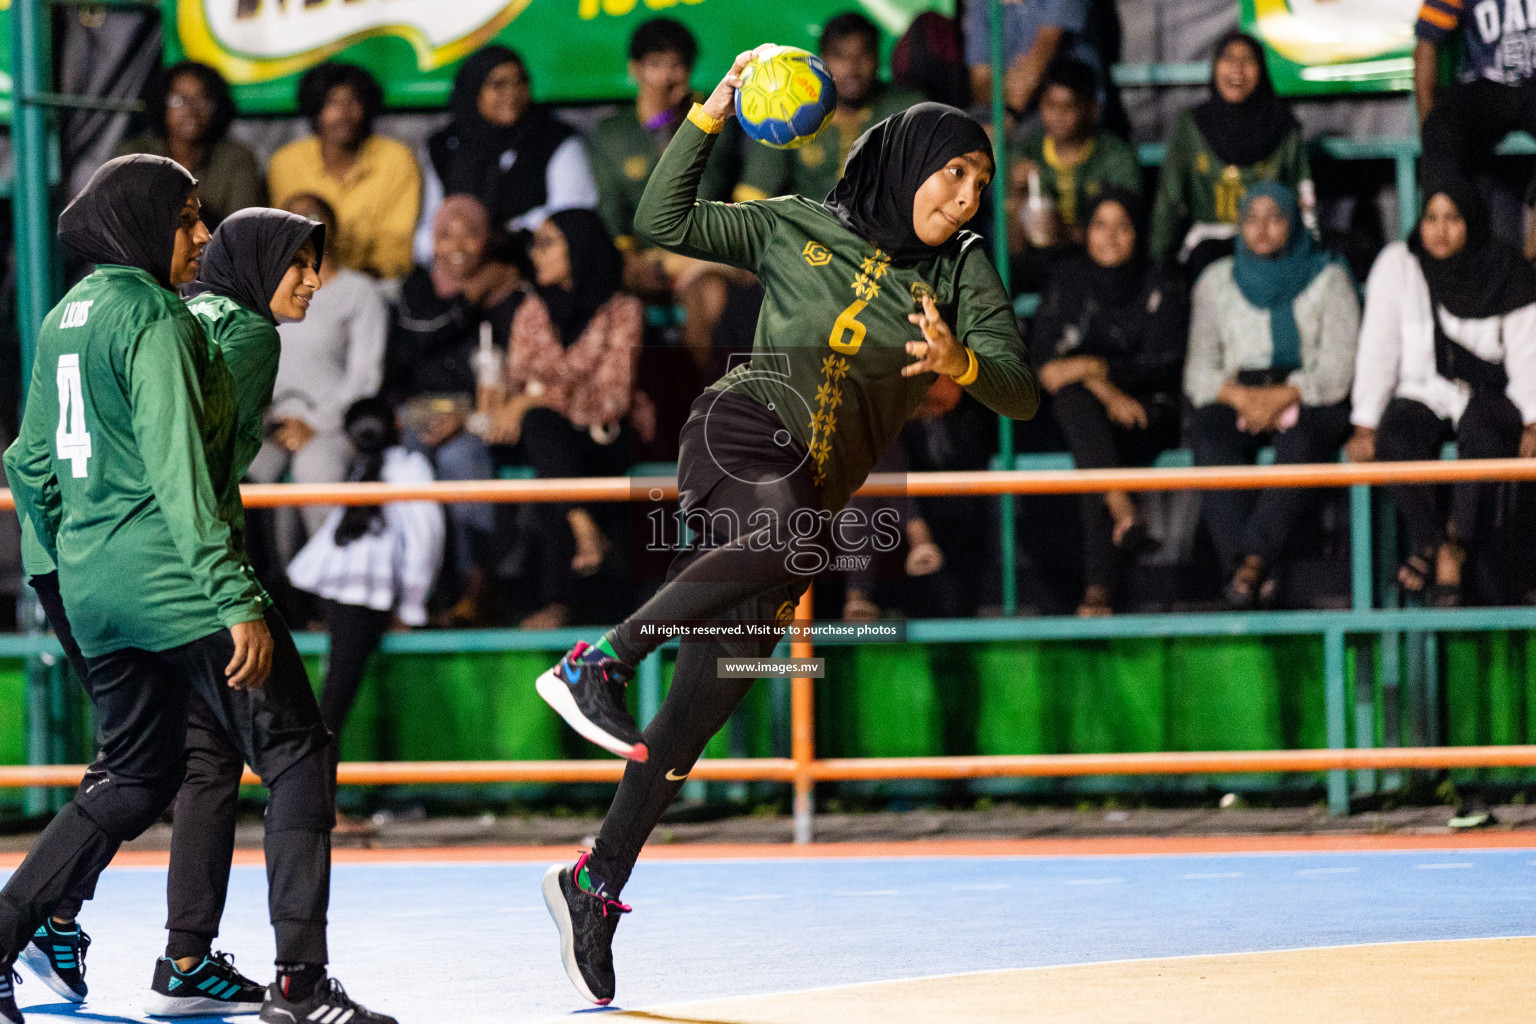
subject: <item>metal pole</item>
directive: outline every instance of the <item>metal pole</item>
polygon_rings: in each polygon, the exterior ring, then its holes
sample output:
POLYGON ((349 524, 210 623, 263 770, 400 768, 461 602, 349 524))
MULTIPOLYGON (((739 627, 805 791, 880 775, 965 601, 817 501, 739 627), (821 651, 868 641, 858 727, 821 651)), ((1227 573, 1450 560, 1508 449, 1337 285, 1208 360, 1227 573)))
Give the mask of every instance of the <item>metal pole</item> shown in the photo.
MULTIPOLYGON (((793 839, 796 844, 809 844, 813 840, 814 794, 815 781, 809 769, 815 757, 814 682, 810 677, 796 677, 791 682, 791 755, 795 773, 793 788, 793 839)), ((809 586, 797 606, 794 622, 798 626, 810 627, 814 619, 812 594, 809 586)), ((790 643, 791 657, 798 659, 813 657, 812 642, 796 638, 790 643)))
MULTIPOLYGON (((12 201, 22 402, 28 391, 38 331, 45 315, 57 299, 49 182, 50 140, 47 109, 32 102, 38 95, 52 91, 52 70, 48 10, 41 0, 11 0, 11 72, 13 85, 12 142, 15 181, 12 201)), ((57 745, 52 711, 59 704, 62 681, 35 656, 26 660, 28 703, 28 756, 30 763, 48 763, 57 745)), ((40 633, 40 617, 31 587, 21 586, 17 612, 27 633, 40 633)), ((27 813, 36 815, 50 809, 51 799, 45 791, 32 791, 26 802, 27 813)))
MULTIPOLYGON (((1332 629, 1324 634, 1326 733, 1328 748, 1338 750, 1347 747, 1345 636, 1342 630, 1332 629)), ((1346 771, 1332 770, 1327 773, 1327 792, 1329 812, 1335 816, 1347 816, 1349 812, 1349 796, 1346 771)))
MULTIPOLYGON (((1006 71, 1002 19, 1002 0, 990 0, 991 98, 995 171, 993 182, 993 229, 995 262, 1006 291, 1011 295, 1011 270, 1007 239, 1007 138, 1003 86, 1006 71)), ((1016 497, 1008 493, 1000 499, 1000 539, 1002 602, 1004 615, 1012 616, 1017 612, 1016 517, 1016 497)), ((1014 469, 1014 444, 1013 421, 1007 417, 999 417, 999 454, 1003 469, 1014 469)))

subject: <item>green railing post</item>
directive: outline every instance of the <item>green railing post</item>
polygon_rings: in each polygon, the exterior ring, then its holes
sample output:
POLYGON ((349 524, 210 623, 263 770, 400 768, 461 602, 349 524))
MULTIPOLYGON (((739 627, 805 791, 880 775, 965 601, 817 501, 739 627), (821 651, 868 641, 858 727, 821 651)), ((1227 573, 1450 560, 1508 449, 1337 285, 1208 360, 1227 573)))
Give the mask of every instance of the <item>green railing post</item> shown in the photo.
MULTIPOLYGON (((14 174, 12 207, 17 276, 17 320, 23 402, 28 389, 38 329, 57 297, 56 262, 53 245, 49 176, 51 141, 47 109, 32 100, 53 89, 48 7, 40 0, 11 0, 10 12, 13 106, 11 132, 14 174)), ((62 740, 56 733, 54 710, 62 705, 62 674, 50 671, 37 656, 26 661, 29 763, 49 763, 62 740)), ((23 585, 17 613, 29 633, 41 630, 35 595, 23 585)), ((51 809, 52 800, 45 790, 28 790, 26 812, 36 815, 51 809)))
MULTIPOLYGON (((1007 136, 1003 86, 1006 73, 1002 16, 1002 0, 990 0, 991 101, 995 171, 993 181, 993 226, 995 263, 1005 288, 1011 292, 1011 272, 1007 225, 1007 136)), ((1000 539, 1002 602, 1004 615, 1011 616, 1017 612, 1017 578, 1015 525, 1016 513, 1016 495, 1008 494, 1000 497, 1000 539)), ((1014 447, 1013 422, 1008 417, 999 417, 999 451, 1001 464, 1006 469, 1013 469, 1014 447)))
MULTIPOLYGON (((1351 565, 1352 606, 1356 610, 1369 610, 1373 604, 1374 595, 1372 497, 1371 487, 1365 485, 1354 485, 1350 487, 1351 565)), ((1376 695, 1373 651, 1368 638, 1359 638, 1355 651, 1356 659, 1355 704, 1355 745, 1359 748, 1374 747, 1376 695)), ((1375 794, 1377 781, 1376 771, 1362 770, 1355 775, 1355 794, 1360 796, 1375 794)))
MULTIPOLYGON (((1342 629, 1333 628, 1324 633, 1325 675, 1326 729, 1327 744, 1330 749, 1344 749, 1347 745, 1345 647, 1345 634, 1342 629)), ((1347 771, 1333 770, 1327 773, 1328 812, 1333 815, 1341 816, 1349 814, 1349 799, 1347 771)))

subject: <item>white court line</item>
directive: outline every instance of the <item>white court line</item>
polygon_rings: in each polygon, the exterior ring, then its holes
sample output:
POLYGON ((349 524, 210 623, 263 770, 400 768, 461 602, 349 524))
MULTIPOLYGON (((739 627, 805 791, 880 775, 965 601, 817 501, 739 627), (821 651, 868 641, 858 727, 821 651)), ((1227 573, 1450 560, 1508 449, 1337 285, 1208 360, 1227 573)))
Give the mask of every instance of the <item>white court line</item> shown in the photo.
POLYGON ((1453 863, 1427 863, 1414 865, 1415 869, 1422 870, 1453 869, 1469 869, 1474 867, 1474 864, 1470 862, 1457 862, 1453 863))
POLYGON ((954 885, 950 887, 954 891, 987 891, 1007 889, 1011 887, 1009 883, 987 883, 985 884, 970 884, 954 885))
POLYGON ((784 894, 752 894, 748 895, 742 895, 725 897, 724 901, 759 901, 776 900, 785 898, 784 894))
POLYGON ((1212 872, 1210 873, 1200 873, 1186 874, 1179 876, 1180 880, 1197 880, 1218 879, 1243 877, 1243 872, 1212 872))
POLYGON ((1111 878, 1077 879, 1067 880, 1065 884, 1070 885, 1102 885, 1124 883, 1125 878, 1111 878))
POLYGON ((835 894, 839 896, 857 897, 889 896, 898 894, 899 890, 874 890, 870 891, 848 891, 835 894))
POLYGON ((1359 869, 1354 867, 1329 867, 1325 868, 1300 869, 1295 872, 1299 876, 1310 876, 1357 873, 1359 869))

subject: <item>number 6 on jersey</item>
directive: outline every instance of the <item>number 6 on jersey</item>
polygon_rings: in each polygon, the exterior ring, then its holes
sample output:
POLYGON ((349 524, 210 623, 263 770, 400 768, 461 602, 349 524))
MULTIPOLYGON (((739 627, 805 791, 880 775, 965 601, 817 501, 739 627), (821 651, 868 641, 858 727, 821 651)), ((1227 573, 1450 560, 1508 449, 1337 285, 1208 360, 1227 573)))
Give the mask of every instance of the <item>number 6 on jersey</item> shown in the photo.
POLYGON ((83 392, 78 353, 60 354, 57 369, 59 420, 56 432, 56 450, 58 459, 71 461, 73 478, 87 477, 87 461, 91 455, 91 435, 86 430, 83 392))

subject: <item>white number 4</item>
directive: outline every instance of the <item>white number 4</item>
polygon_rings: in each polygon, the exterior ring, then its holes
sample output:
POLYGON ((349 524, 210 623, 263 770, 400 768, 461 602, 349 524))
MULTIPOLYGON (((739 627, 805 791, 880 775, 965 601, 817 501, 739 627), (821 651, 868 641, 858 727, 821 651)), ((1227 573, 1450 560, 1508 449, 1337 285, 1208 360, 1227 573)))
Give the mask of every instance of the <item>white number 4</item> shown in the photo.
POLYGON ((85 409, 78 353, 60 355, 57 370, 59 420, 56 432, 56 449, 59 460, 71 460, 73 478, 87 477, 87 461, 92 453, 91 436, 85 427, 85 409))

